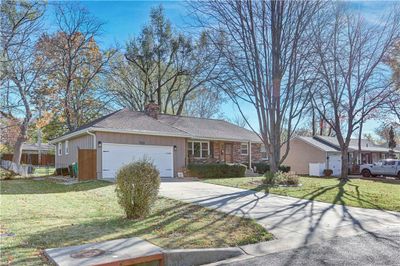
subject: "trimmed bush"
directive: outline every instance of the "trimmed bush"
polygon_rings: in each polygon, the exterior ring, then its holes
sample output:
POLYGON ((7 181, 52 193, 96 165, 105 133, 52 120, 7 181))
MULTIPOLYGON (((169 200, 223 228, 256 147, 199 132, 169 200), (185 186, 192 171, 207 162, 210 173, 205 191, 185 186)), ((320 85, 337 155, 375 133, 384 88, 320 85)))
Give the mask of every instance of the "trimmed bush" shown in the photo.
POLYGON ((246 166, 241 164, 189 164, 188 167, 189 174, 194 177, 203 178, 218 178, 239 177, 245 176, 246 166))
MULTIPOLYGON (((255 167, 256 167, 256 172, 260 174, 264 174, 270 171, 270 165, 267 163, 253 163, 252 166, 255 167)), ((282 165, 278 167, 278 170, 284 172, 289 172, 290 170, 290 166, 282 165)))
POLYGON ((333 170, 331 169, 324 169, 323 172, 324 176, 327 177, 331 176, 333 174, 333 170))
POLYGON ((278 168, 279 171, 286 173, 290 172, 291 167, 286 165, 280 165, 278 168))
POLYGON ((270 165, 267 163, 253 163, 252 165, 254 169, 255 166, 256 171, 254 172, 261 174, 263 174, 269 171, 270 171, 270 165))
POLYGON ((73 178, 74 176, 73 170, 73 166, 71 165, 69 165, 68 168, 70 177, 73 178))
POLYGON ((18 175, 16 173, 10 170, 2 169, 0 171, 0 180, 11 180, 14 176, 18 175))
POLYGON ((69 168, 65 168, 67 167, 63 168, 56 168, 55 171, 55 175, 59 175, 66 176, 69 174, 69 168))
POLYGON ((279 185, 290 186, 298 186, 299 184, 299 177, 295 174, 291 173, 287 173, 280 171, 278 171, 275 175, 271 172, 267 172, 264 176, 266 177, 263 181, 263 183, 269 186, 275 186, 279 185))
POLYGON ((159 172, 153 163, 148 158, 144 158, 136 162, 131 163, 120 168, 117 174, 116 183, 116 188, 115 190, 117 194, 118 202, 125 212, 128 219, 144 218, 150 213, 151 207, 154 203, 156 201, 160 185, 160 177, 159 172))

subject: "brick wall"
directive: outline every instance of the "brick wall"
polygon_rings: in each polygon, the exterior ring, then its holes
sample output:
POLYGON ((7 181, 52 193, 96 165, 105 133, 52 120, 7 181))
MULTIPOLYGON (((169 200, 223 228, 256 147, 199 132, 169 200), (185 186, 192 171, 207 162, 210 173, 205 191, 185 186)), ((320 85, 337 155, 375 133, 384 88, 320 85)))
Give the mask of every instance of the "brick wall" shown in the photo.
POLYGON ((252 143, 251 148, 252 161, 255 162, 261 161, 262 157, 261 150, 261 146, 263 146, 259 143, 252 143))
MULTIPOLYGON (((212 151, 210 158, 197 159, 193 158, 189 158, 189 162, 198 163, 209 163, 224 162, 225 160, 224 150, 225 146, 225 142, 221 141, 211 141, 210 144, 210 151, 212 151)), ((234 163, 249 163, 249 155, 241 155, 241 142, 229 142, 232 146, 232 159, 234 163)), ((256 162, 261 161, 262 156, 261 153, 261 144, 256 143, 252 143, 251 148, 252 162, 256 162)))

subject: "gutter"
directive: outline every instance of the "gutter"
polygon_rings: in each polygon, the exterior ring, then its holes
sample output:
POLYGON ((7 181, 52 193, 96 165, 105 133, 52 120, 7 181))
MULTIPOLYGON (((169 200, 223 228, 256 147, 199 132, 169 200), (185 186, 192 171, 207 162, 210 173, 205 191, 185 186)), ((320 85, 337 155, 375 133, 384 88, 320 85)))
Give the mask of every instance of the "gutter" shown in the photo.
MULTIPOLYGON (((51 144, 55 144, 61 141, 69 139, 73 137, 78 136, 86 133, 84 132, 86 131, 81 130, 79 131, 78 131, 68 134, 65 135, 54 139, 48 142, 51 144)), ((89 128, 88 130, 90 130, 89 128)))
POLYGON ((96 135, 88 130, 87 129, 86 133, 91 136, 93 137, 93 149, 96 149, 96 135))
POLYGON ((94 147, 96 148, 96 138, 93 131, 98 132, 121 133, 131 134, 146 135, 154 136, 173 137, 188 138, 186 139, 197 140, 220 141, 239 142, 247 142, 251 141, 253 143, 258 143, 262 144, 262 141, 252 141, 248 139, 237 139, 215 138, 210 138, 198 137, 187 134, 171 134, 158 132, 139 130, 131 130, 115 129, 99 128, 89 127, 89 128, 71 133, 52 140, 48 143, 54 144, 64 140, 70 139, 70 138, 85 134, 90 134, 88 135, 94 136, 94 147))

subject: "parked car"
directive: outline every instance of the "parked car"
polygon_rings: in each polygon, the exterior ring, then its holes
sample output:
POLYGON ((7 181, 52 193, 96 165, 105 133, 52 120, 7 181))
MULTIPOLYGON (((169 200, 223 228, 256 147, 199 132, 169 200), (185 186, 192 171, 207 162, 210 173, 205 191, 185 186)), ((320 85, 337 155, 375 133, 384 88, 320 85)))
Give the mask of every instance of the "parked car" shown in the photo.
POLYGON ((385 176, 391 176, 396 177, 400 179, 400 160, 392 159, 385 159, 387 160, 382 160, 376 163, 370 164, 366 164, 360 165, 360 173, 365 177, 376 176, 380 175, 385 176))

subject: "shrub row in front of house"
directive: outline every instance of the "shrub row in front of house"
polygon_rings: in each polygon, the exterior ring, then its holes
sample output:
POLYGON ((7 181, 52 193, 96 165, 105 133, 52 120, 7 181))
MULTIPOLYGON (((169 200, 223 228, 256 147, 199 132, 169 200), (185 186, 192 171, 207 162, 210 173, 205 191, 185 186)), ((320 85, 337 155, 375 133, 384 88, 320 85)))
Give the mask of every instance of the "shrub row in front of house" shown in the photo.
POLYGON ((194 177, 203 178, 220 178, 237 177, 241 177, 245 176, 246 166, 242 164, 189 164, 187 168, 188 168, 189 174, 194 177))
MULTIPOLYGON (((254 163, 252 164, 253 170, 255 167, 255 172, 260 173, 258 174, 263 174, 269 171, 270 171, 270 165, 267 163, 254 163)), ((290 171, 290 166, 282 165, 278 167, 279 171, 286 173, 290 171)))

